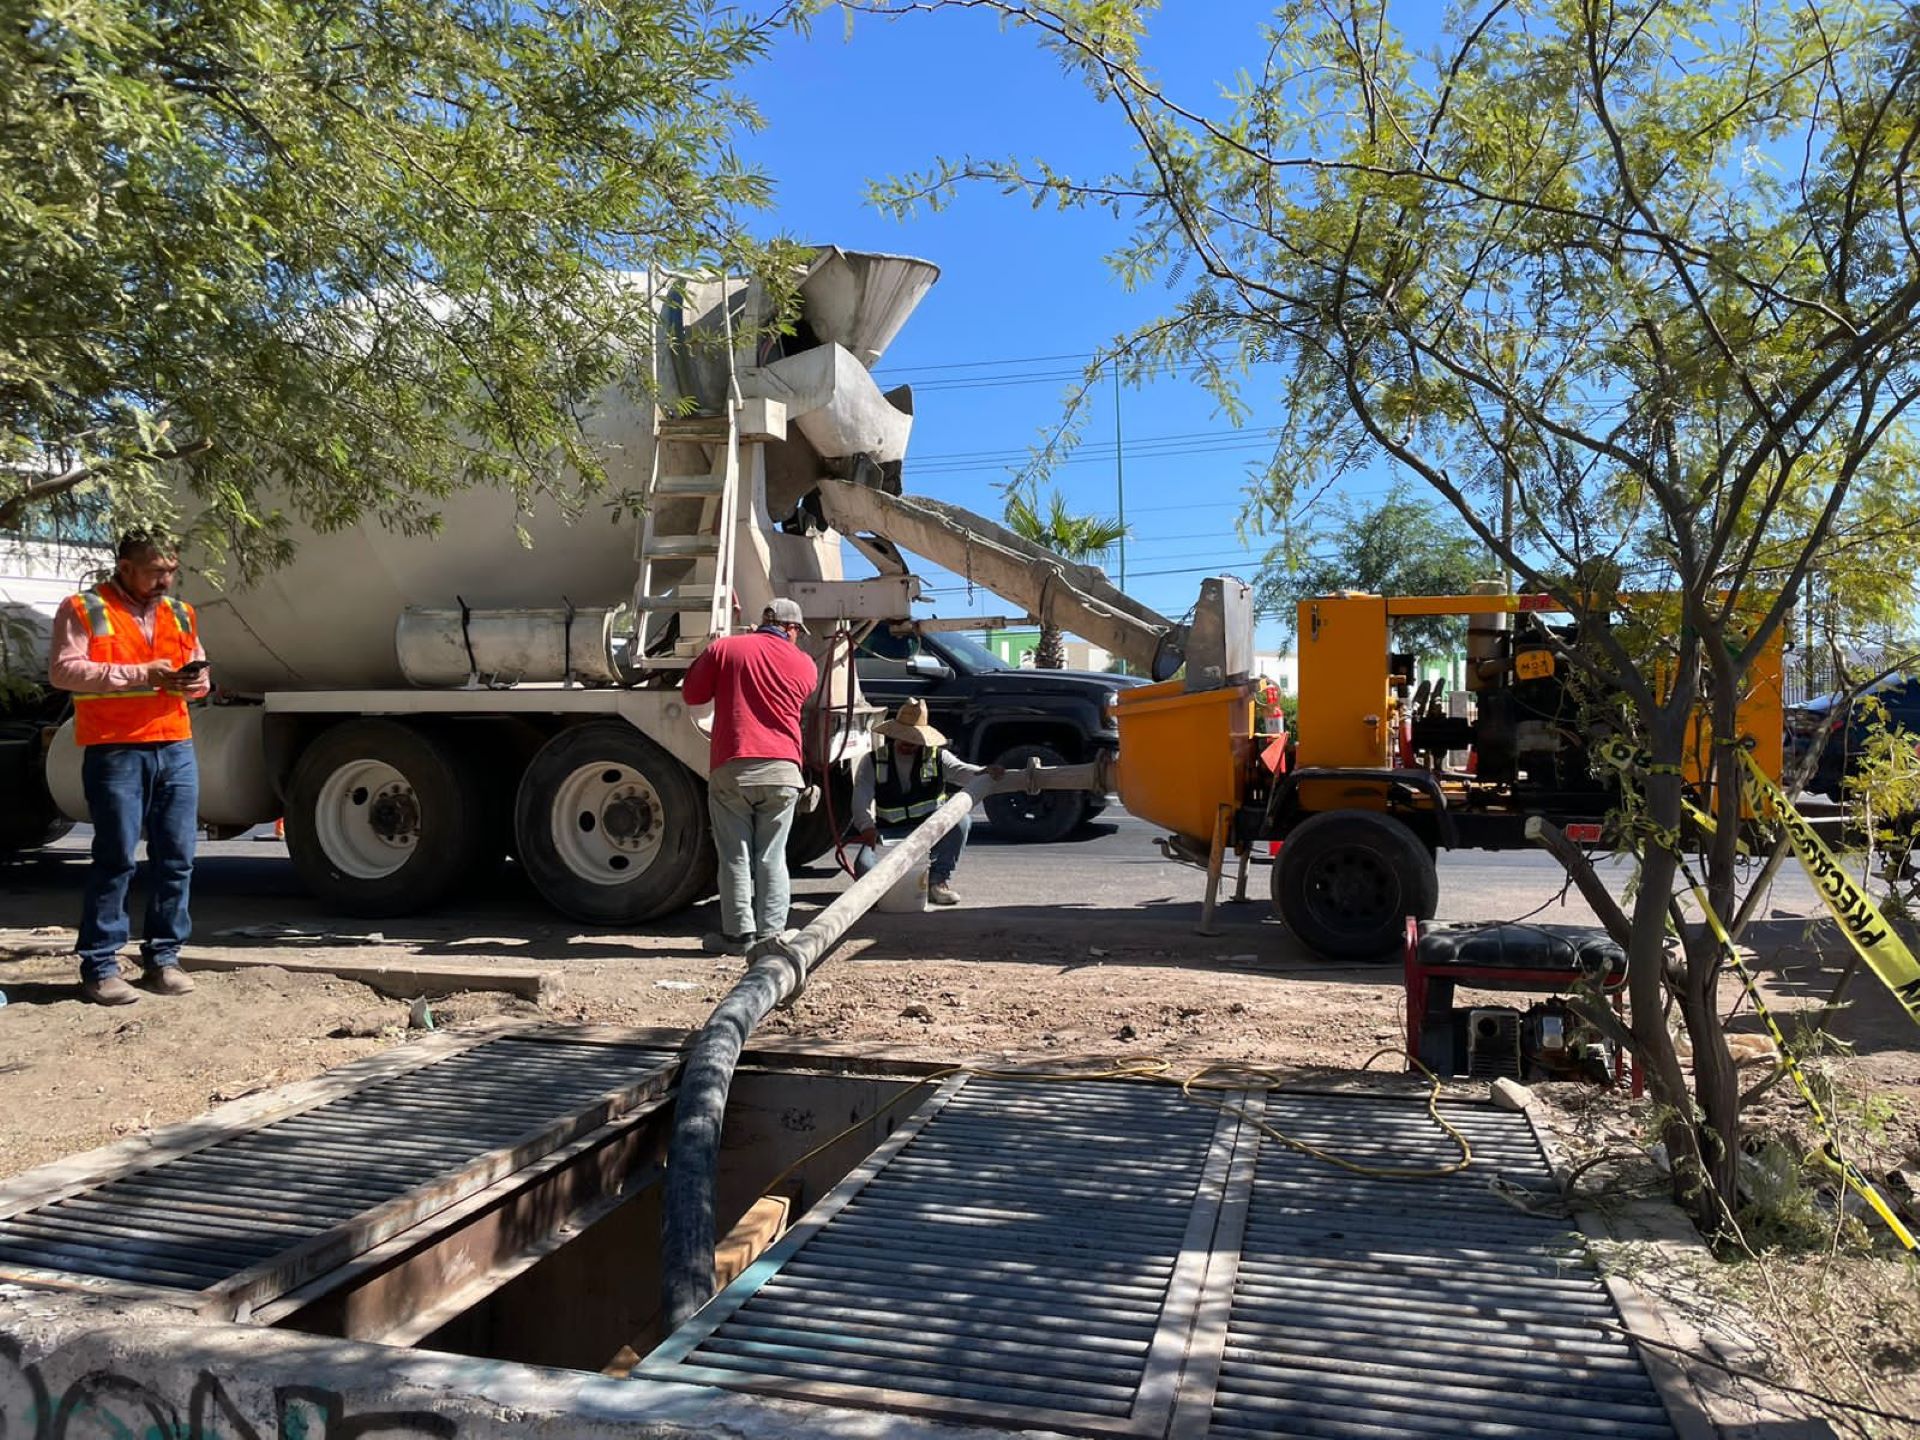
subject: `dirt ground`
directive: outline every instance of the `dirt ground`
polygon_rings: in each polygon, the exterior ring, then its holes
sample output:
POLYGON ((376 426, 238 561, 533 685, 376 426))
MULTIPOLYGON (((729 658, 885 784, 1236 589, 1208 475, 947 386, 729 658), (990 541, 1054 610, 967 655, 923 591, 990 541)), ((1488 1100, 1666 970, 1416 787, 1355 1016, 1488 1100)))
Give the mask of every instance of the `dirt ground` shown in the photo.
MULTIPOLYGON (((913 1058, 947 1061, 1152 1055, 1190 1062, 1227 1058, 1284 1066, 1348 1067, 1401 1036, 1400 990, 1377 966, 1282 976, 1250 955, 1205 964, 1130 943, 1126 921, 1086 921, 1071 938, 1035 939, 986 926, 976 939, 999 957, 987 966, 958 956, 894 959, 889 936, 855 938, 813 981, 792 1008, 770 1016, 759 1033, 804 1042, 867 1043, 913 1058)), ((194 995, 105 1010, 73 999, 70 937, 0 930, 0 986, 12 1002, 0 1015, 0 1174, 7 1174, 200 1113, 216 1102, 303 1078, 409 1037, 409 1006, 352 982, 272 968, 238 973, 197 972, 194 995)), ((697 1028, 741 972, 740 961, 706 956, 683 940, 635 937, 622 958, 567 962, 561 993, 545 1005, 476 990, 428 1001, 434 1025, 454 1028, 505 1014, 531 1020, 697 1028)), ((398 960, 419 946, 296 947, 301 959, 398 960)), ((504 957, 469 956, 466 963, 527 964, 509 951, 504 957)))
MULTIPOLYGON (((1399 964, 1330 965, 1301 953, 1258 901, 1222 909, 1218 935, 1196 935, 1201 876, 1160 862, 1123 826, 1088 848, 970 848, 962 910, 867 919, 791 1008, 769 1017, 761 1033, 795 1043, 859 1044, 944 1063, 1061 1062, 1152 1056, 1181 1067, 1234 1059, 1288 1073, 1396 1068, 1405 1009, 1399 964)), ((198 970, 194 995, 105 1010, 78 1001, 66 919, 76 912, 83 857, 72 851, 0 875, 0 1177, 198 1114, 220 1101, 301 1079, 413 1036, 409 1003, 342 979, 269 967, 234 973, 198 970)), ((497 1018, 687 1028, 701 1023, 741 971, 740 961, 703 955, 697 937, 713 920, 700 912, 649 935, 582 932, 508 884, 457 908, 404 921, 359 922, 321 915, 296 889, 277 845, 250 852, 229 844, 202 863, 190 956, 546 969, 558 990, 541 1005, 478 988, 429 1001, 432 1025, 445 1029, 497 1018)), ((1823 1087, 1836 1078, 1849 1139, 1884 1166, 1920 1154, 1920 1038, 1878 983, 1862 975, 1834 1030, 1848 1051, 1817 1062, 1823 1087)), ((1842 1284, 1842 1294, 1875 1295, 1877 1359, 1863 1342, 1780 1347, 1798 1376, 1900 1413, 1920 1412, 1909 1342, 1886 1349, 1886 1324, 1910 1334, 1920 1320, 1920 1271, 1893 1260, 1844 1260, 1863 1269, 1842 1284)), ((1791 1023, 1824 1001, 1848 955, 1806 894, 1785 883, 1750 935, 1770 1003, 1791 1023)), ((1541 920, 1588 922, 1585 910, 1553 905, 1560 879, 1536 857, 1488 857, 1443 869, 1444 918, 1514 917, 1544 905, 1541 920)), ((1744 1307, 1758 1336, 1793 1328, 1794 1305, 1820 1305, 1842 1272, 1813 1256, 1752 1269, 1732 1265, 1686 1283, 1719 1311, 1744 1307)), ((1651 1134, 1649 1110, 1591 1091, 1572 1120, 1594 1146, 1638 1151, 1651 1134)), ((841 880, 823 868, 796 882, 797 921, 832 897, 841 880)), ((1765 1100, 1763 1118, 1790 1130, 1805 1108, 1784 1084, 1765 1100)), ((1738 1031, 1760 1028, 1731 980, 1722 997, 1738 1031)), ((1878 1421, 1858 1434, 1920 1434, 1920 1428, 1878 1421)), ((1848 1332, 1837 1319, 1819 1334, 1848 1332)))
MULTIPOLYGON (((1280 1068, 1357 1068, 1404 1035, 1404 994, 1398 963, 1332 965, 1300 952, 1260 898, 1222 907, 1215 937, 1196 935, 1202 876, 1138 854, 1144 839, 1118 828, 1090 846, 970 848, 964 908, 924 915, 869 915, 790 1009, 769 1016, 762 1032, 799 1042, 862 1043, 942 1062, 1158 1055, 1175 1061, 1238 1060, 1280 1068)), ((350 981, 267 968, 240 973, 196 971, 196 993, 108 1010, 78 1000, 70 928, 44 922, 76 913, 84 856, 72 850, 0 874, 0 1074, 0 1176, 197 1114, 221 1100, 309 1076, 408 1037, 409 1005, 350 981)), ((700 1024, 740 972, 740 961, 703 955, 697 938, 712 916, 699 911, 646 935, 580 931, 512 884, 432 915, 375 923, 319 914, 298 890, 278 845, 247 850, 239 843, 208 847, 196 892, 196 935, 187 957, 401 964, 412 962, 546 970, 559 992, 542 1006, 481 989, 430 1001, 434 1025, 456 1027, 495 1017, 688 1028, 700 1024)), ((1859 977, 1835 1032, 1852 1050, 1839 1062, 1850 1084, 1887 1098, 1886 1145, 1920 1152, 1920 1036, 1871 977, 1859 977)), ((1749 930, 1770 1000, 1786 1020, 1819 1007, 1847 956, 1812 912, 1811 898, 1784 887, 1768 918, 1749 930)), ((1447 868, 1442 919, 1514 915, 1556 895, 1558 875, 1538 857, 1488 857, 1447 868)), ((796 879, 796 924, 839 890, 840 877, 822 867, 796 879)), ((1760 1028, 1730 979, 1723 993, 1737 1031, 1760 1028)), ((1538 917, 1582 924, 1591 914, 1569 905, 1538 917)))

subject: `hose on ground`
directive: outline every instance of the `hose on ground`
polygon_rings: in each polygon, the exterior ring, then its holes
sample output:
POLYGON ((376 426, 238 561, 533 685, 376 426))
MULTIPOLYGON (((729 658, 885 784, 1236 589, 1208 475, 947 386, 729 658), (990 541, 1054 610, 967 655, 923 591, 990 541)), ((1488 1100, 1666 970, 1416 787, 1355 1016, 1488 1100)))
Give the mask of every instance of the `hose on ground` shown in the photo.
POLYGON ((996 791, 1106 788, 1110 777, 1107 761, 1043 769, 1036 762, 997 781, 983 773, 947 800, 804 927, 753 945, 745 974, 714 1011, 693 1042, 683 1063, 666 1176, 662 1272, 668 1329, 676 1329, 715 1294, 715 1189, 720 1139, 731 1081, 748 1036, 768 1013, 798 996, 810 975, 854 923, 929 855, 930 850, 985 796, 996 791))

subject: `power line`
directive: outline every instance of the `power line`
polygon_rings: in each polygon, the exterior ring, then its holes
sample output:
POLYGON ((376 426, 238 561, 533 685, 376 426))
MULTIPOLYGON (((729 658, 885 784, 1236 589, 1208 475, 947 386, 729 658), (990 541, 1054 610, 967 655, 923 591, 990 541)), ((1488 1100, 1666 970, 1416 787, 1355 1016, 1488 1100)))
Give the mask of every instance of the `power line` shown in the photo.
MULTIPOLYGON (((1166 447, 1147 447, 1138 458, 1177 458, 1193 455, 1224 455, 1238 452, 1271 450, 1271 442, 1247 440, 1238 442, 1166 447)), ((909 462, 908 472, 918 476, 964 474, 1003 474, 1018 468, 1012 459, 1000 464, 975 463, 916 465, 909 462)), ((1051 461, 1051 468, 1092 465, 1109 466, 1115 457, 1110 454, 1075 454, 1051 461)), ((1128 446, 1128 455, 1135 454, 1133 447, 1128 446)))
POLYGON ((1093 352, 1071 352, 1061 354, 921 365, 908 362, 897 362, 876 366, 873 373, 899 369, 926 371, 983 368, 1005 365, 1019 365, 1068 360, 1091 360, 1093 352))
MULTIPOLYGON (((1148 444, 1222 438, 1247 434, 1243 427, 1218 427, 1202 431, 1140 436, 1126 442, 1128 449, 1148 444)), ((914 456, 917 463, 1006 458, 1022 458, 1031 453, 1031 448, 944 452, 914 456)), ((1075 448, 1080 452, 1111 452, 1117 447, 1111 442, 1090 442, 1075 448)))

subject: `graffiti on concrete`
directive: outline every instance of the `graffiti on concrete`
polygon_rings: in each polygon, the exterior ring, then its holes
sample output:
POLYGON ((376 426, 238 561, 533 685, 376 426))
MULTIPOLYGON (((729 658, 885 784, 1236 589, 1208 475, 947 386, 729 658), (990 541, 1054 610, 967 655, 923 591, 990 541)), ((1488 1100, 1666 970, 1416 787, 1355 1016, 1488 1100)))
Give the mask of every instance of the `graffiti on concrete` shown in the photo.
POLYGON ((24 1363, 17 1344, 0 1334, 0 1440, 453 1440, 458 1428, 451 1418, 420 1411, 350 1411, 344 1396, 335 1391, 301 1385, 274 1388, 271 1417, 249 1418, 230 1398, 221 1379, 211 1372, 201 1372, 183 1401, 135 1377, 104 1370, 89 1373, 54 1394, 36 1365, 24 1363))

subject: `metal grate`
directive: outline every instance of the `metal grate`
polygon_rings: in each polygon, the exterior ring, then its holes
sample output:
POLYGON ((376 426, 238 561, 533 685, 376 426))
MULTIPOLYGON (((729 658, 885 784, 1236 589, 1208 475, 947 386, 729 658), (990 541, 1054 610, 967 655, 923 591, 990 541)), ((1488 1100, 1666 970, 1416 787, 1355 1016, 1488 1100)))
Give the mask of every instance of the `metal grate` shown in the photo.
POLYGON ((1185 1331, 1191 1323, 1236 1123, 1163 1087, 1092 1082, 1047 1084, 954 1080, 786 1238, 643 1364, 642 1375, 1033 1427, 1159 1434, 1171 1416, 1185 1331))
MULTIPOLYGON (((651 1355, 636 1374, 1026 1429, 1181 1437, 1282 1436, 1354 1440, 1454 1437, 1673 1436, 1666 1415, 1570 1222, 1527 1211, 1558 1197, 1547 1163, 1526 1118, 1464 1103, 1443 1110, 1474 1147, 1472 1168, 1449 1179, 1370 1179, 1306 1157, 1170 1088, 1103 1082, 1047 1084, 954 1080, 740 1279, 651 1355)), ((1277 1092, 1232 1099, 1284 1133, 1353 1159, 1390 1167, 1439 1167, 1458 1155, 1414 1098, 1277 1092)))
MULTIPOLYGON (((1555 1194, 1549 1171, 1525 1117, 1458 1104, 1442 1110, 1474 1147, 1474 1166, 1448 1179, 1389 1180, 1358 1177, 1268 1142, 1251 1168, 1250 1193, 1227 1212, 1218 1247, 1239 1253, 1207 1424, 1175 1433, 1389 1440, 1441 1437, 1673 1437, 1674 1431, 1639 1359, 1615 1326, 1621 1318, 1566 1220, 1526 1212, 1529 1190, 1542 1202, 1555 1194)), ((1266 1097, 1266 1116, 1279 1130, 1341 1154, 1404 1167, 1446 1163, 1458 1153, 1413 1103, 1385 1098, 1280 1095, 1266 1097)), ((1208 1387, 1203 1378, 1188 1399, 1205 1407, 1208 1387)))
POLYGON ((505 1035, 283 1117, 0 1218, 0 1278, 92 1277, 167 1290, 205 1293, 212 1308, 239 1314, 409 1227, 613 1118, 664 1094, 678 1058, 668 1051, 505 1035))

